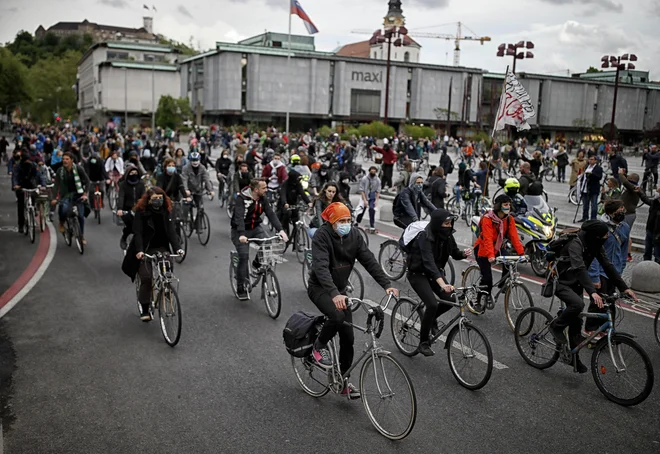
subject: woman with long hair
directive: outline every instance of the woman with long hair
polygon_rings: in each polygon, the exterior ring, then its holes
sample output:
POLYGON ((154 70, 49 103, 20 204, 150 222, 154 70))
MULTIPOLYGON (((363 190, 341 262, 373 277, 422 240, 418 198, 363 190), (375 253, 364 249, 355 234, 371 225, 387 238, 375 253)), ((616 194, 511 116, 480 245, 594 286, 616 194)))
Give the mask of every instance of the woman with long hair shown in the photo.
POLYGON ((323 222, 321 215, 323 212, 331 203, 338 202, 345 203, 339 192, 339 188, 337 184, 333 182, 327 182, 322 188, 319 194, 314 201, 314 216, 310 223, 310 227, 308 231, 310 238, 314 237, 315 232, 320 228, 323 222))
POLYGON ((145 322, 152 321, 149 309, 152 296, 152 270, 151 261, 143 259, 145 254, 153 255, 158 252, 165 253, 176 251, 179 255, 184 253, 180 246, 179 239, 175 231, 172 201, 160 187, 152 187, 141 197, 134 208, 135 216, 133 223, 133 239, 127 250, 122 267, 122 271, 134 280, 137 273, 140 277, 140 283, 138 299, 141 306, 140 319, 145 322))
POLYGON ((183 149, 179 148, 178 148, 175 153, 174 159, 176 164, 177 170, 180 174, 182 170, 187 164, 189 162, 185 156, 185 153, 183 149))

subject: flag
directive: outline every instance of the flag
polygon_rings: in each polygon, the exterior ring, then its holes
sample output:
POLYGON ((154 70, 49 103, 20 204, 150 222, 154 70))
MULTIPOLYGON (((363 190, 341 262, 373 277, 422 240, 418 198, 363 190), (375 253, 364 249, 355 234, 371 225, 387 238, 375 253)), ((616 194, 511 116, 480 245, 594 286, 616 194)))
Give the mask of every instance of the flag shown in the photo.
POLYGON ((147 10, 151 9, 145 4, 143 4, 143 8, 147 10))
POLYGON ((154 4, 152 7, 152 8, 154 12, 157 12, 157 10, 154 4))
POLYGON ((505 129, 505 125, 509 124, 516 127, 518 131, 525 130, 529 130, 530 126, 526 120, 535 116, 535 110, 531 102, 529 95, 513 73, 507 67, 505 86, 501 96, 494 127, 493 132, 505 129))
POLYGON ((313 23, 309 17, 305 12, 300 4, 298 0, 291 0, 291 7, 290 14, 297 15, 302 19, 307 30, 309 34, 313 34, 318 33, 319 30, 317 28, 313 23))

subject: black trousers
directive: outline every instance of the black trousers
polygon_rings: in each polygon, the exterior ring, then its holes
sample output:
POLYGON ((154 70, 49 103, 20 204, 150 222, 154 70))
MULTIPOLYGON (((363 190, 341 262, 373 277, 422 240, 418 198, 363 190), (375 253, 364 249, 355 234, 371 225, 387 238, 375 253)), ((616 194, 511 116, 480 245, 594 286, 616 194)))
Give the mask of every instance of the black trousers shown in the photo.
MULTIPOLYGON (((600 277, 601 285, 599 292, 607 295, 612 295, 616 290, 616 286, 606 277, 602 276, 600 277)), ((597 329, 604 323, 604 320, 595 319, 591 319, 587 318, 585 325, 585 330, 589 331, 593 331, 597 329)), ((588 312, 599 313, 606 313, 606 308, 600 309, 594 302, 590 302, 588 308, 588 312)), ((611 306, 613 320, 616 318, 616 306, 611 306)))
POLYGON ((18 224, 19 230, 23 228, 25 224, 25 204, 24 193, 21 189, 17 189, 15 193, 17 200, 17 208, 18 224))
MULTIPOLYGON (((151 260, 144 258, 141 262, 138 271, 140 278, 140 285, 138 299, 141 304, 150 304, 152 297, 152 287, 153 283, 152 268, 152 264, 151 260)), ((168 248, 157 248, 153 249, 149 249, 146 253, 153 256, 156 252, 169 253, 168 248)))
POLYGON ((421 323, 420 342, 428 342, 430 330, 435 319, 450 310, 454 306, 447 304, 439 303, 436 298, 436 294, 441 299, 447 301, 452 301, 450 293, 444 292, 437 282, 429 278, 422 273, 408 273, 407 277, 412 287, 425 305, 425 311, 423 319, 421 323))
POLYGON ((383 164, 382 166, 383 174, 382 183, 382 187, 385 188, 392 187, 392 177, 394 164, 383 164))
POLYGON ((339 334, 339 360, 341 373, 343 374, 351 367, 354 355, 354 335, 352 326, 344 324, 344 322, 352 323, 352 312, 348 309, 341 311, 337 310, 331 296, 322 288, 310 285, 308 289, 308 296, 316 306, 327 318, 317 340, 318 344, 325 346, 335 335, 339 334))
POLYGON ((403 216, 399 217, 395 217, 393 220, 394 224, 399 227, 403 229, 405 229, 413 222, 413 218, 409 216, 403 216))
POLYGON ((577 340, 580 335, 581 325, 579 315, 584 309, 585 304, 583 298, 583 287, 577 283, 570 286, 558 283, 555 292, 555 296, 565 303, 566 307, 561 313, 554 323, 557 328, 569 328, 569 339, 571 347, 577 346, 577 340))
MULTIPOLYGON (((480 287, 490 293, 493 287, 493 283, 492 264, 489 262, 487 257, 481 257, 477 254, 479 249, 478 247, 474 249, 474 254, 481 273, 480 287)), ((501 282, 508 276, 508 268, 502 266, 502 273, 501 282)), ((496 256, 501 254, 497 253, 496 256)))
POLYGON ((285 209, 282 205, 279 209, 278 216, 282 225, 283 230, 287 233, 287 235, 292 242, 291 233, 289 229, 290 225, 295 224, 299 219, 299 210, 292 210, 292 211, 285 209))
POLYGON ((124 224, 124 226, 122 232, 122 238, 126 239, 132 232, 133 234, 133 221, 134 217, 130 210, 129 211, 125 211, 123 217, 122 215, 122 220, 124 224))

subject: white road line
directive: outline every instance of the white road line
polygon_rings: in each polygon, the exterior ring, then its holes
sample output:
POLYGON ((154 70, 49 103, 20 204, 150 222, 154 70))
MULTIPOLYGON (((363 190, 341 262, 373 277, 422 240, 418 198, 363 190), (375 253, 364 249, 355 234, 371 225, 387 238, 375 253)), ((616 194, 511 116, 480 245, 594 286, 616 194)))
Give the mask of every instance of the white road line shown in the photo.
MULTIPOLYGON (((508 369, 509 367, 504 364, 497 361, 493 358, 493 368, 500 370, 508 369)), ((485 363, 487 363, 487 357, 481 353, 475 352, 476 358, 485 363)), ((373 301, 365 299, 364 302, 374 307, 379 306, 379 304, 373 301)), ((461 349, 461 345, 457 342, 455 340, 452 344, 454 348, 461 349)), ((393 312, 389 309, 386 309, 383 311, 391 317, 393 312)), ((443 342, 446 342, 446 336, 442 335, 438 338, 443 342)), ((415 323, 415 327, 419 330, 422 329, 418 323, 415 323)))
MULTIPOLYGON (((13 308, 17 303, 21 301, 40 280, 48 268, 55 254, 57 246, 57 236, 55 232, 55 226, 51 223, 47 223, 47 227, 49 234, 50 242, 48 251, 44 260, 39 267, 36 273, 30 279, 24 287, 0 310, 0 319, 13 308)), ((0 454, 2 453, 0 449, 0 454)))

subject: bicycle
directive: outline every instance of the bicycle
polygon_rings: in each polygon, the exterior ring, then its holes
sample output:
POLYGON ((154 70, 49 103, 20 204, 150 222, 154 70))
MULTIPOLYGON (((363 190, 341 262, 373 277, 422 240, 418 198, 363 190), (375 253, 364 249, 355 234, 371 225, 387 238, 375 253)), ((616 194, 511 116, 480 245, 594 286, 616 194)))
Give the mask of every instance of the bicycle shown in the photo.
POLYGON ((541 172, 539 178, 544 179, 548 182, 550 182, 557 176, 557 172, 555 170, 557 163, 556 159, 552 158, 553 159, 549 159, 545 158, 543 164, 545 168, 541 172))
MULTIPOLYGON (((364 281, 362 275, 356 267, 353 268, 349 277, 347 286, 344 292, 347 296, 362 299, 364 298, 364 281)), ((305 289, 307 290, 308 286, 308 281, 312 267, 312 249, 307 248, 304 252, 305 259, 302 264, 302 278, 305 289)), ((358 305, 351 306, 354 312, 358 308, 358 305)))
POLYGON ((654 323, 654 330, 655 338, 658 344, 660 345, 660 308, 659 308, 655 316, 654 323))
POLYGON ((112 211, 117 211, 117 205, 119 193, 119 184, 118 182, 121 176, 116 170, 110 175, 111 182, 107 189, 107 195, 109 206, 112 211))
POLYGON ((39 223, 41 232, 45 232, 46 222, 46 215, 48 218, 52 223, 52 218, 50 210, 50 202, 51 198, 50 194, 50 190, 55 184, 47 184, 44 191, 43 187, 39 193, 37 199, 37 204, 39 223))
POLYGON ((78 201, 72 201, 72 205, 65 218, 65 229, 63 235, 67 246, 71 246, 75 237, 76 246, 79 252, 82 256, 84 253, 84 247, 80 224, 79 222, 78 215, 79 209, 77 205, 78 201))
MULTIPOLYGON (((204 210, 203 199, 202 194, 193 194, 193 196, 199 196, 199 203, 196 207, 194 200, 186 204, 188 208, 185 215, 185 220, 183 224, 187 236, 190 237, 194 231, 197 232, 198 239, 201 244, 205 246, 207 245, 210 239, 210 221, 208 216, 204 210), (196 214, 194 214, 194 208, 198 208, 196 214)), ((213 197, 209 196, 209 200, 213 200, 213 197)))
POLYGON ((384 312, 378 307, 373 307, 356 298, 347 298, 347 305, 359 304, 368 314, 365 328, 351 323, 349 325, 370 336, 371 340, 366 345, 363 353, 343 376, 340 369, 338 350, 334 339, 327 343, 333 365, 329 370, 321 367, 309 356, 301 358, 291 356, 292 365, 298 382, 305 393, 316 398, 324 397, 330 390, 339 395, 348 383, 351 372, 363 361, 359 375, 359 387, 364 408, 371 423, 381 435, 391 440, 400 440, 409 435, 415 424, 417 413, 416 396, 412 382, 404 367, 385 350, 378 345, 377 341, 381 336, 384 325, 384 312), (384 413, 396 404, 398 411, 390 411, 388 420, 384 413), (401 384, 401 388, 393 389, 396 384, 401 384), (405 407, 405 409, 398 408, 398 404, 405 407))
POLYGON ((228 205, 229 197, 231 196, 230 191, 230 183, 227 181, 228 177, 220 173, 217 175, 218 181, 218 192, 219 196, 218 199, 220 203, 220 207, 224 208, 227 203, 228 205))
POLYGON ((101 186, 104 182, 98 181, 96 182, 91 182, 94 186, 94 193, 93 206, 92 206, 94 213, 94 218, 97 219, 98 224, 101 224, 101 210, 103 207, 102 194, 101 190, 101 186))
POLYGON ((184 255, 179 255, 175 257, 175 261, 180 265, 184 260, 187 255, 188 237, 186 233, 185 227, 185 223, 183 213, 183 201, 173 201, 175 217, 175 230, 178 237, 181 248, 184 252, 184 255))
POLYGON ((652 169, 645 169, 641 185, 641 190, 648 198, 652 198, 656 192, 656 187, 653 173, 652 169))
MULTIPOLYGON (((609 400, 623 406, 637 405, 645 400, 652 391, 654 380, 653 367, 647 354, 639 344, 633 340, 633 335, 616 331, 611 309, 619 298, 619 295, 609 296, 601 295, 607 308, 606 313, 598 313, 582 312, 579 316, 583 324, 588 319, 597 319, 604 322, 601 326, 573 349, 566 343, 558 346, 549 331, 550 324, 558 317, 553 318, 549 312, 537 307, 532 307, 524 310, 517 318, 514 333, 516 345, 519 353, 528 364, 537 369, 546 369, 552 366, 559 360, 567 364, 572 364, 575 372, 577 366, 573 356, 589 344, 593 350, 590 366, 593 378, 599 390, 609 400), (641 361, 645 374, 645 378, 631 377, 629 373, 633 365, 641 361), (626 393, 622 388, 627 385, 633 386, 639 383, 638 389, 626 393), (606 334, 598 340, 600 333, 606 334), (638 358, 631 358, 634 353, 638 358), (624 348, 630 349, 624 353, 624 348)), ((559 309, 558 315, 563 311, 559 309)))
POLYGON ((24 201, 24 218, 25 222, 24 229, 24 234, 29 236, 31 243, 34 243, 36 238, 36 212, 35 207, 33 203, 33 194, 38 194, 40 188, 30 189, 20 188, 23 193, 24 201))
MULTIPOLYGON (((459 309, 459 313, 450 321, 431 333, 429 341, 431 345, 439 340, 444 341, 451 372, 460 385, 471 390, 481 389, 487 384, 492 374, 493 366, 493 355, 491 346, 486 336, 478 327, 474 326, 465 313, 465 308, 469 306, 469 300, 477 298, 479 293, 478 287, 472 286, 461 288, 456 288, 453 294, 454 302, 442 301, 440 303, 449 304, 459 309), (443 333, 453 326, 448 335, 444 338, 443 333), (469 373, 476 370, 474 377, 469 373)), ((390 323, 393 340, 401 353, 410 357, 417 355, 420 341, 420 332, 422 320, 424 316, 425 304, 421 301, 415 301, 406 297, 400 297, 392 310, 390 323)), ((385 309, 390 305, 391 295, 386 304, 385 309)))
POLYGON ((309 208, 305 205, 296 205, 285 209, 291 213, 298 212, 298 220, 293 225, 293 230, 289 238, 289 242, 285 244, 284 252, 286 252, 290 244, 295 251, 298 262, 302 264, 305 260, 305 250, 311 247, 311 241, 307 232, 307 227, 305 224, 303 213, 309 208))
MULTIPOLYGON (((403 277, 407 270, 407 258, 406 253, 402 250, 398 240, 391 239, 386 241, 381 244, 378 256, 378 261, 385 274, 392 280, 397 281, 403 277)), ((453 285, 455 281, 455 270, 451 257, 445 267, 445 276, 449 277, 448 284, 453 285)))
MULTIPOLYGON (((469 311, 476 315, 483 315, 487 309, 493 310, 501 294, 504 293, 504 309, 507 321, 511 330, 514 330, 516 316, 521 312, 528 307, 534 307, 533 301, 531 293, 520 278, 520 274, 517 268, 519 263, 528 263, 530 259, 526 256, 498 256, 493 264, 497 265, 501 265, 508 270, 508 274, 503 276, 493 287, 499 287, 494 299, 490 297, 486 303, 475 301, 474 303, 469 302, 467 306, 469 311)), ((462 287, 478 287, 481 276, 479 265, 473 264, 464 270, 463 274, 462 283, 462 287)), ((486 291, 479 299, 490 296, 486 291)))
MULTIPOLYGON (((264 302, 268 313, 271 318, 275 319, 279 316, 281 309, 281 292, 278 278, 275 270, 277 264, 285 262, 282 256, 284 249, 284 244, 279 235, 267 238, 249 238, 247 243, 255 243, 258 250, 257 254, 257 258, 261 266, 255 269, 249 261, 249 275, 246 283, 247 287, 248 300, 253 289, 261 282, 261 298, 264 302)), ((230 253, 231 263, 229 277, 232 290, 235 296, 238 298, 238 292, 236 278, 239 259, 237 250, 230 253)))
MULTIPOLYGON (((178 288, 179 279, 174 276, 172 264, 169 259, 179 257, 179 254, 173 254, 157 252, 155 255, 144 254, 145 259, 151 260, 152 264, 152 297, 149 308, 150 314, 153 320, 156 308, 158 309, 161 332, 166 343, 171 347, 176 346, 180 339, 182 323, 182 316, 180 303, 177 290, 178 288), (153 298, 153 294, 157 294, 156 298, 153 298)), ((139 301, 139 290, 141 281, 139 275, 140 274, 136 274, 135 282, 137 301, 138 313, 141 313, 141 305, 139 301)))

